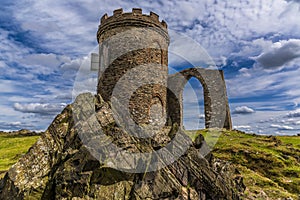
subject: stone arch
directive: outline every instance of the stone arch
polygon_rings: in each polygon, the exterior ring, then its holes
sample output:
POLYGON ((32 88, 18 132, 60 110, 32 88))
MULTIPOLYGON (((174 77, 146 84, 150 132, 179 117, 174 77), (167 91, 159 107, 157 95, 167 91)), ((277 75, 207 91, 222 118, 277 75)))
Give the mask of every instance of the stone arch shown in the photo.
POLYGON ((232 128, 229 108, 228 103, 224 78, 223 71, 217 70, 213 70, 202 68, 190 68, 181 71, 175 74, 169 76, 168 81, 168 89, 167 93, 168 99, 168 117, 171 122, 179 124, 182 128, 183 124, 183 90, 189 79, 193 77, 199 80, 203 88, 204 101, 205 125, 206 128, 210 128, 214 127, 231 129, 232 128))
POLYGON ((153 122, 160 123, 164 123, 165 121, 165 106, 160 96, 158 95, 154 95, 151 100, 151 103, 149 107, 149 111, 148 115, 152 121, 153 122))
POLYGON ((152 97, 151 101, 151 105, 158 103, 159 103, 164 107, 165 106, 160 95, 158 94, 154 94, 152 97))

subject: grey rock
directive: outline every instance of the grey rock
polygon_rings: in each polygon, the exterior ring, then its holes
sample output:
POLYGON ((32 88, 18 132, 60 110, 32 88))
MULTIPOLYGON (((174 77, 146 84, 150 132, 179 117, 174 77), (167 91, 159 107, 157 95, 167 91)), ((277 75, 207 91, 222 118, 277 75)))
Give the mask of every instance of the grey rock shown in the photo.
MULTIPOLYGON (((191 145, 185 153, 176 161, 156 171, 141 173, 133 173, 121 171, 109 167, 105 163, 109 149, 103 148, 102 157, 96 160, 88 147, 82 143, 89 139, 80 137, 77 130, 85 130, 88 138, 89 131, 100 125, 103 132, 112 141, 102 141, 96 144, 104 146, 111 142, 130 152, 146 152, 161 148, 172 140, 165 135, 174 135, 174 128, 178 128, 178 126, 161 131, 165 138, 161 140, 149 138, 137 138, 125 132, 117 125, 112 117, 112 111, 110 105, 99 98, 87 93, 78 96, 75 103, 66 107, 55 119, 41 137, 17 163, 12 166, 0 182, 0 199, 71 199, 215 199, 240 199, 239 194, 245 189, 242 181, 236 181, 233 177, 237 175, 230 164, 203 157, 199 151, 206 144, 203 138, 196 139, 196 145, 191 145), (87 124, 77 119, 86 118, 90 120, 89 129, 85 129, 87 124), (88 104, 85 100, 92 99, 93 104, 88 104), (92 118, 95 114, 98 117, 92 118), (83 113, 75 109, 80 109, 83 113)), ((91 131, 93 137, 99 133, 91 131)))

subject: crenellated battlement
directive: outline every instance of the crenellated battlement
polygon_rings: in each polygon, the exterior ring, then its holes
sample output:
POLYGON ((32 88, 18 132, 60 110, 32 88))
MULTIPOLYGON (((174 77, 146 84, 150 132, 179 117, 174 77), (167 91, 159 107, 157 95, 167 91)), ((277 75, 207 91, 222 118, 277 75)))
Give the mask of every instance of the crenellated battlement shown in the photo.
POLYGON ((149 15, 143 13, 141 8, 133 8, 131 13, 125 13, 121 7, 120 9, 114 10, 112 16, 108 16, 108 14, 104 14, 101 18, 99 27, 97 35, 98 41, 99 43, 99 38, 102 33, 113 28, 118 27, 124 27, 128 26, 137 27, 149 27, 156 28, 164 35, 168 38, 167 28, 167 24, 164 20, 160 21, 159 19, 159 15, 151 11, 149 15))
POLYGON ((135 18, 137 17, 142 20, 144 19, 146 20, 150 20, 160 25, 165 28, 167 28, 167 24, 163 19, 160 23, 159 19, 159 15, 151 11, 149 15, 143 14, 141 8, 133 8, 131 13, 124 13, 122 8, 121 8, 113 11, 113 15, 112 16, 108 16, 107 13, 102 16, 101 21, 101 25, 107 23, 114 20, 114 19, 118 18, 118 20, 122 20, 123 17, 125 19, 131 17, 135 18))

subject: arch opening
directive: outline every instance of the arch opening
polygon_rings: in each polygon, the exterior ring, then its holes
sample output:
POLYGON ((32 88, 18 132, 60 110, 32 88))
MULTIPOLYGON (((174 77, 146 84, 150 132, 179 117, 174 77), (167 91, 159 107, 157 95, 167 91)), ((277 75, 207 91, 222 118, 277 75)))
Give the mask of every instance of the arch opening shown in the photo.
POLYGON ((200 81, 195 77, 190 77, 188 81, 185 85, 183 89, 182 96, 183 100, 182 109, 182 118, 183 128, 187 130, 193 130, 204 129, 205 127, 205 111, 204 96, 203 87, 200 81))
POLYGON ((150 119, 149 122, 154 125, 158 125, 161 126, 165 124, 166 122, 166 116, 164 106, 162 101, 159 97, 155 97, 151 100, 151 104, 149 112, 150 112, 149 115, 150 119))

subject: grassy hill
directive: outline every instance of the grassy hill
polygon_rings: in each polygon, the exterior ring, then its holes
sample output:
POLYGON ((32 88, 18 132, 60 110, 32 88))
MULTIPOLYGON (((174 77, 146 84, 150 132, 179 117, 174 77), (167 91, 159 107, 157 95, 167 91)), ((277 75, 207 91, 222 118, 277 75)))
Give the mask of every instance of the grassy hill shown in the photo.
POLYGON ((238 131, 224 131, 220 132, 214 131, 203 130, 201 131, 186 131, 194 139, 199 133, 203 134, 208 145, 212 147, 214 156, 218 158, 232 162, 244 177, 244 183, 247 188, 245 192, 246 199, 284 199, 290 197, 294 199, 300 199, 300 136, 261 136, 252 134, 248 134, 238 131))
MULTIPOLYGON (((248 134, 238 131, 224 131, 220 132, 213 130, 201 130, 197 131, 185 131, 193 139, 199 134, 203 134, 208 145, 212 147, 213 151, 215 157, 232 162, 240 172, 244 178, 244 182, 247 188, 245 192, 245 199, 283 199, 291 197, 295 200, 300 198, 300 136, 261 136, 252 134, 248 134)), ((25 134, 21 135, 4 133, 0 133, 0 178, 7 169, 13 164, 35 143, 39 136, 29 136, 25 134)))
POLYGON ((27 152, 30 147, 36 142, 39 137, 40 136, 33 136, 29 134, 27 135, 23 134, 9 133, 0 132, 0 179, 2 175, 3 177, 3 172, 4 172, 9 169, 10 166, 17 162, 20 157, 27 152))

